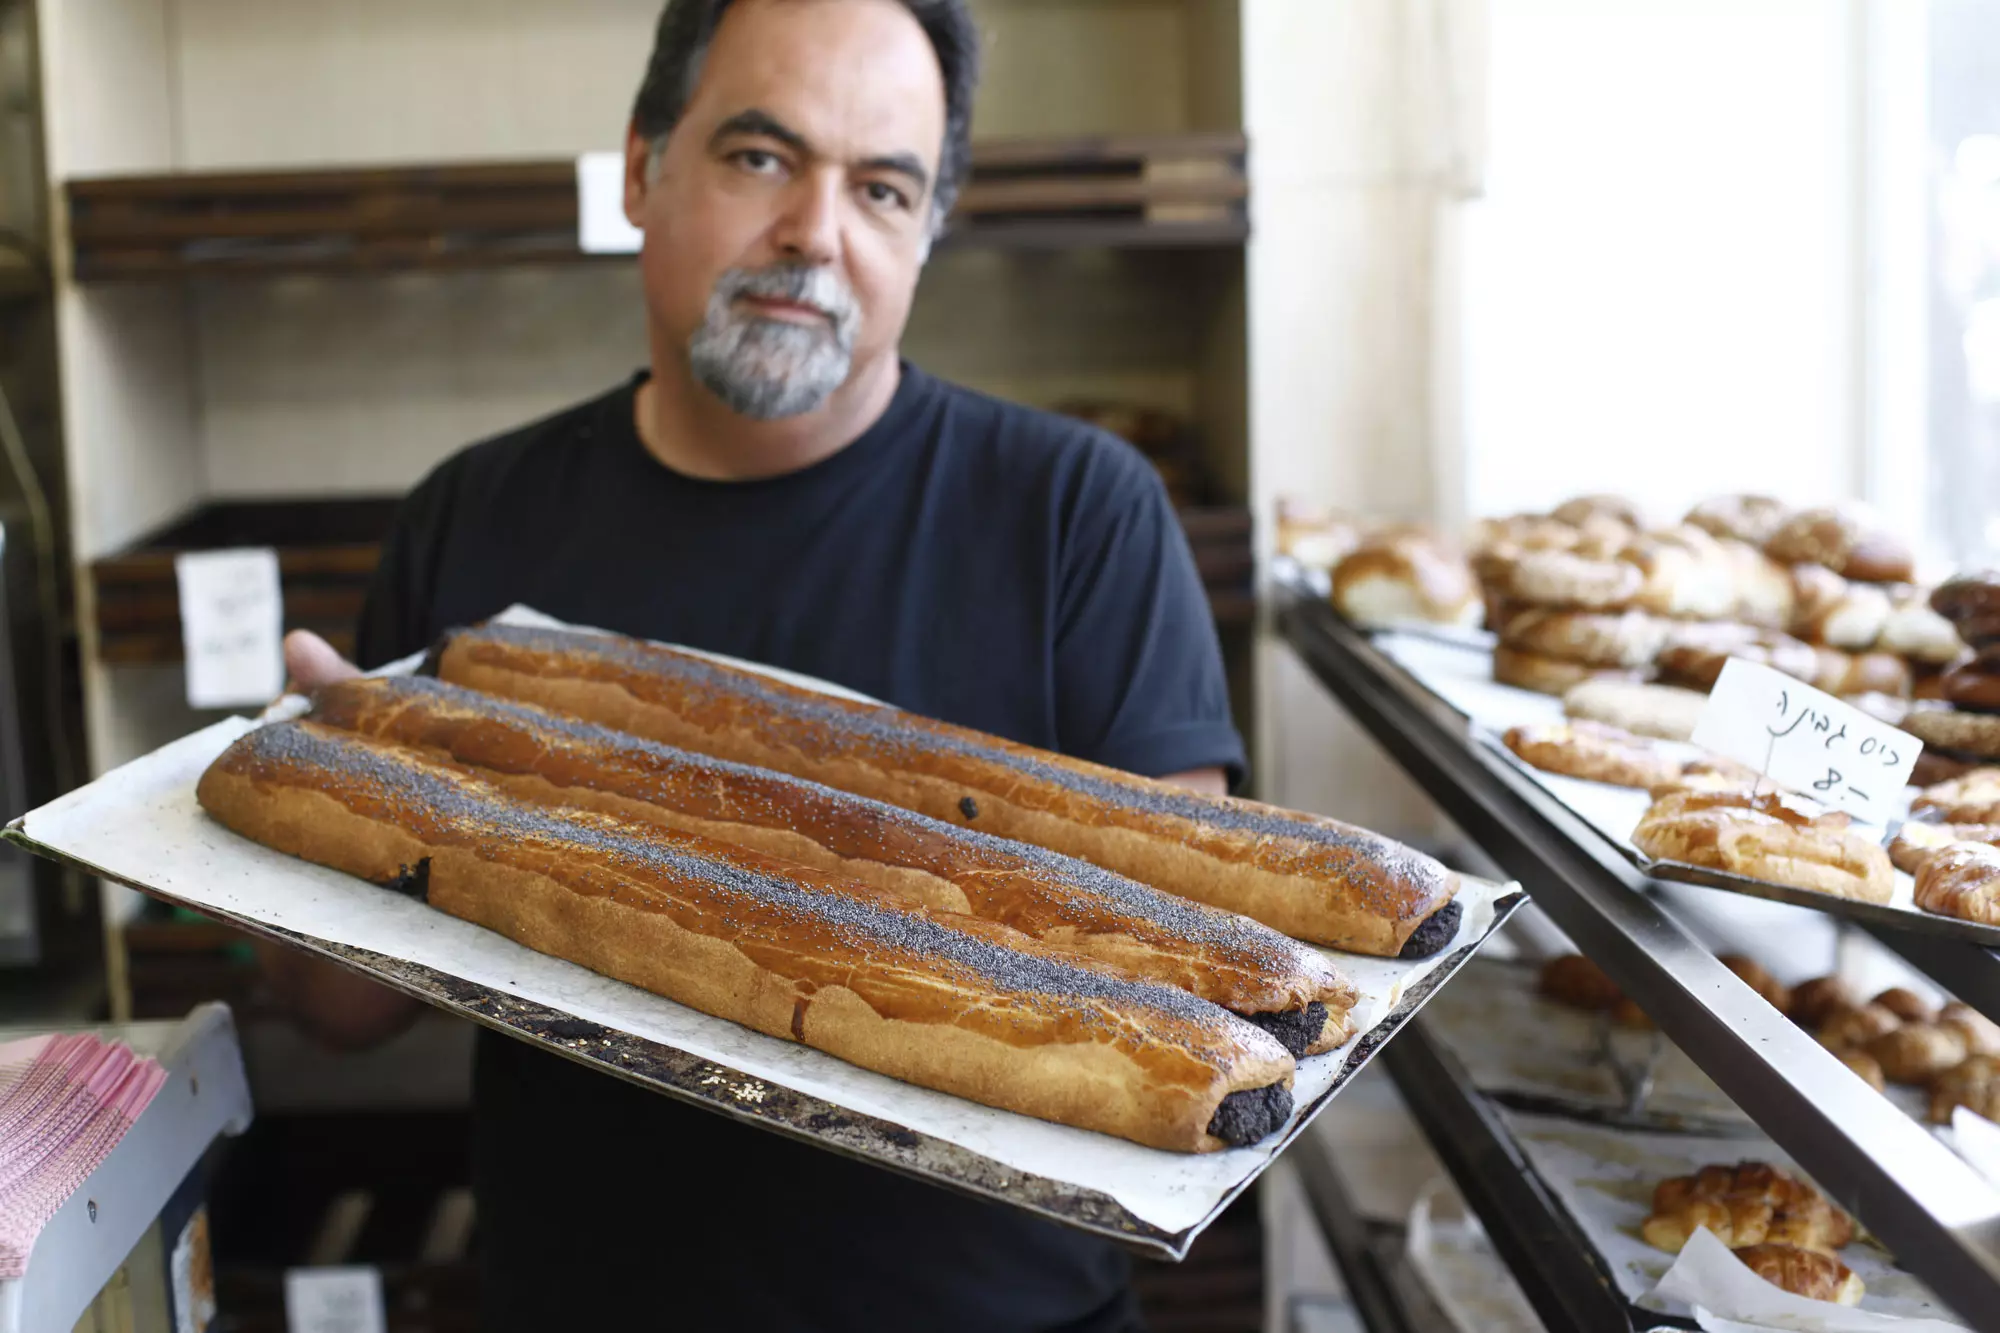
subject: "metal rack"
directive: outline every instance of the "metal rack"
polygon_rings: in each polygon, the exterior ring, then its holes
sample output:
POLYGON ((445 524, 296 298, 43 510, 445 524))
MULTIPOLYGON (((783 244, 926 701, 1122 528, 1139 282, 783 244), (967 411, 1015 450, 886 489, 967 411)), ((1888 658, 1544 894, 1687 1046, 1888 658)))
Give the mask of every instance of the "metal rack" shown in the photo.
MULTIPOLYGON (((1775 1141, 1975 1328, 2000 1330, 2000 1194, 1925 1130, 1851 1076, 1839 1061, 1745 986, 1648 891, 1650 882, 1597 832, 1540 787, 1473 741, 1466 719, 1405 673, 1316 596, 1281 588, 1277 612, 1282 635, 1329 691, 1488 856, 1528 888, 1538 905, 1775 1141)), ((1484 1103, 1415 1032, 1385 1054, 1429 1134, 1550 1328, 1627 1327, 1622 1299, 1617 1320, 1573 1246, 1538 1233, 1561 1222, 1506 1150, 1505 1132, 1482 1119, 1484 1103)), ((1964 944, 1883 930, 1881 939, 1949 990, 1990 1015, 2000 1015, 2000 958, 1964 944)))

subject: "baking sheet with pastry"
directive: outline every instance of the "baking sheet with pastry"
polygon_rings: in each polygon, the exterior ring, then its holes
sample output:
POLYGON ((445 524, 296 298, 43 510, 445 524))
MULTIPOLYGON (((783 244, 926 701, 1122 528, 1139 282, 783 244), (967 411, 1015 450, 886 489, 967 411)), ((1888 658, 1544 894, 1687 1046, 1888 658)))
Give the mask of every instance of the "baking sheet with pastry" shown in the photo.
MULTIPOLYGON (((1633 845, 1629 836, 1652 802, 1646 792, 1546 772, 1529 765, 1507 748, 1501 736, 1509 727, 1562 721, 1561 700, 1502 685, 1490 679, 1488 657, 1476 651, 1398 632, 1375 636, 1373 643, 1414 678, 1473 722, 1473 734, 1485 750, 1528 776, 1598 831, 1636 866, 1654 878, 1753 897, 1892 928, 1950 937, 2000 949, 2000 927, 1922 911, 1914 905, 1914 879, 1900 870, 1894 873, 1894 894, 1887 904, 1875 904, 1678 862, 1649 859, 1633 845)), ((1701 753, 1692 746, 1660 741, 1662 751, 1680 758, 1701 753)), ((1883 839, 1888 830, 1857 822, 1856 827, 1883 839)))
MULTIPOLYGON (((1674 1257, 1647 1244, 1639 1235, 1656 1185, 1661 1179, 1693 1173, 1705 1165, 1755 1159, 1796 1171, 1795 1165, 1768 1141, 1622 1130, 1502 1109, 1501 1116, 1534 1171, 1569 1213, 1627 1300, 1638 1304, 1674 1263, 1674 1257)), ((1867 1284, 1860 1308, 1891 1316, 1935 1319, 1956 1325, 1959 1321, 1919 1280, 1895 1266, 1892 1257, 1868 1240, 1858 1239, 1840 1252, 1839 1258, 1867 1284)))
POLYGON ((233 718, 174 743, 13 822, 10 840, 167 900, 335 957, 420 998, 637 1081, 904 1171, 1007 1201, 1172 1257, 1297 1134, 1523 899, 1517 888, 1467 879, 1460 930, 1447 950, 1417 963, 1336 955, 1362 997, 1354 1012, 1359 1036, 1339 1051, 1301 1062, 1295 1085, 1296 1113, 1286 1129, 1252 1148, 1188 1157, 995 1110, 876 1075, 800 1045, 769 1038, 532 950, 392 892, 276 852, 231 834, 200 811, 193 794, 196 779, 226 746, 257 723, 233 718))

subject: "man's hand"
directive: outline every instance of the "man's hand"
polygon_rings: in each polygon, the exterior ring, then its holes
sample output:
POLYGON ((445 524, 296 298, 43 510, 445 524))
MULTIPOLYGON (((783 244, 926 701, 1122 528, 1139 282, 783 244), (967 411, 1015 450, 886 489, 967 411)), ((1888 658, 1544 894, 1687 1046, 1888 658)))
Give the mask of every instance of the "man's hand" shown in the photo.
MULTIPOLYGON (((290 947, 259 939, 253 942, 266 982, 295 1019, 317 1038, 339 1050, 357 1050, 376 1045, 407 1028, 421 1010, 420 1003, 331 962, 290 947)), ((360 669, 343 659, 321 636, 305 631, 292 631, 284 640, 285 662, 292 689, 302 692, 361 674, 360 669)))
POLYGON ((1212 766, 1163 776, 1160 781, 1194 790, 1201 793, 1216 796, 1226 796, 1228 792, 1226 772, 1220 767, 1212 766))

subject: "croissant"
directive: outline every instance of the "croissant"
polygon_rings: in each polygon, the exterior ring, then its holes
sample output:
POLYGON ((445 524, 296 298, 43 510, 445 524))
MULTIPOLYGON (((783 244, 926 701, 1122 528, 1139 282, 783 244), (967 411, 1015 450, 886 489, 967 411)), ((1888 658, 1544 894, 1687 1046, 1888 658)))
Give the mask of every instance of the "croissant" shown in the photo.
POLYGON ((1864 1049, 1879 1062, 1887 1080, 1900 1084, 1921 1085, 1928 1083, 1933 1077, 1963 1061, 1968 1054, 1968 1040, 1957 1028, 1938 1024, 1909 1024, 1887 1033, 1867 1043, 1864 1049))
POLYGON ((1773 1243, 1827 1250, 1837 1249, 1853 1239, 1853 1224, 1846 1214, 1831 1205, 1813 1185, 1769 1163, 1746 1161, 1732 1166, 1708 1165, 1692 1175, 1662 1180, 1655 1189, 1652 1213, 1642 1226, 1642 1237, 1654 1247, 1676 1254, 1696 1230, 1706 1227, 1729 1247, 1773 1243))
POLYGON ((1915 904, 1925 911, 1991 925, 2000 924, 2000 849, 1982 843, 1956 842, 1932 852, 1916 867, 1915 904))
POLYGON ((1989 822, 2000 820, 2000 768, 1987 766, 1974 768, 1958 776, 1925 788, 1911 803, 1912 815, 1919 819, 1951 823, 1989 822))
POLYGON ((1973 1055, 1937 1076, 1931 1086, 1929 1117, 1935 1123, 1950 1123, 1954 1107, 1962 1105, 1975 1113, 1991 1119, 2000 1119, 2000 1057, 1989 1055, 1973 1055))
POLYGON ((1821 1197, 1816 1188, 1782 1169, 1765 1162, 1748 1160, 1732 1165, 1713 1164, 1702 1167, 1693 1175, 1668 1178, 1658 1183, 1653 1196, 1653 1212, 1669 1212, 1696 1198, 1732 1196, 1743 1196, 1786 1207, 1801 1206, 1821 1197))
POLYGON ((1764 1280, 1789 1292, 1810 1299, 1850 1306, 1856 1304, 1866 1289, 1860 1278, 1833 1256, 1796 1246, 1765 1243, 1737 1248, 1734 1252, 1737 1258, 1764 1280))
POLYGON ((1623 997, 1621 990, 1595 962, 1579 953, 1552 958, 1542 969, 1538 986, 1540 994, 1559 1003, 1585 1010, 1609 1009, 1623 997))

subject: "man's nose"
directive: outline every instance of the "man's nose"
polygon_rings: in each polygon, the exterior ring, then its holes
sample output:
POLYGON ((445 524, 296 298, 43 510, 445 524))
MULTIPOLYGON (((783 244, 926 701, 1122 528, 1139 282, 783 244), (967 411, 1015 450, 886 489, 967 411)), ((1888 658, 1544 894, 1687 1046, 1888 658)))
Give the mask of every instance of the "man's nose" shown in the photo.
POLYGON ((838 259, 840 252, 840 207, 843 191, 838 172, 827 170, 806 173, 793 183, 773 233, 773 241, 780 252, 788 258, 816 265, 831 264, 838 259))

